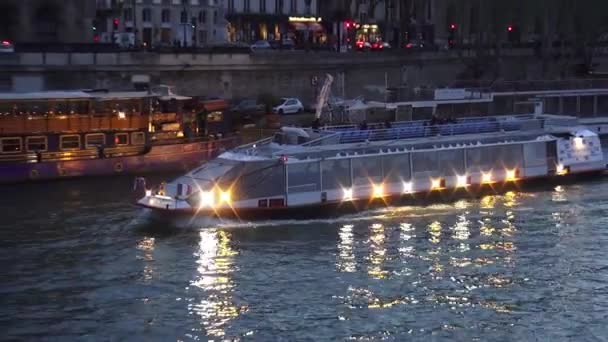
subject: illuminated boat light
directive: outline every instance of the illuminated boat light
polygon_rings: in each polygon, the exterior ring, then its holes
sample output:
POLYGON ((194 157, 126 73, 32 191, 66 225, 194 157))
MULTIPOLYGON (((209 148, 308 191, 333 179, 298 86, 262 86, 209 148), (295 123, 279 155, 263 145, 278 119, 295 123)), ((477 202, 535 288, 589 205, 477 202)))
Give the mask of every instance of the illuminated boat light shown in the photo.
POLYGON ((505 180, 508 181, 516 181, 518 178, 518 170, 516 169, 507 169, 506 172, 505 180))
POLYGON ((490 172, 486 173, 482 173, 482 183, 487 184, 489 184, 493 182, 493 180, 492 173, 490 172))
POLYGON ((383 184, 378 184, 380 185, 374 185, 373 195, 375 198, 379 198, 384 196, 384 188, 383 184))
POLYGON ((343 200, 346 201, 351 201, 353 198, 353 192, 352 188, 348 188, 350 189, 343 189, 343 200))
POLYGON ((152 195, 152 191, 150 190, 146 190, 145 192, 145 196, 148 197, 150 197, 152 195))
POLYGON ((413 192, 413 186, 412 182, 403 182, 403 193, 408 194, 413 192))
POLYGON ((575 149, 580 150, 585 148, 585 146, 584 141, 582 137, 574 137, 573 140, 574 145, 575 149))
POLYGON ((469 185, 468 176, 466 175, 458 175, 457 178, 457 187, 460 188, 466 187, 469 185))
POLYGON ((226 192, 221 192, 220 197, 220 201, 226 203, 230 203, 231 201, 231 195, 230 191, 224 191, 226 192))
POLYGON ((214 193, 211 191, 201 191, 199 197, 200 195, 200 202, 199 207, 202 208, 207 207, 211 207, 211 209, 214 205, 214 193))
POLYGON ((442 188, 442 185, 443 181, 440 177, 439 179, 431 179, 431 189, 434 190, 438 190, 442 188))
POLYGON ((562 164, 558 164, 556 168, 556 173, 559 175, 567 175, 569 172, 568 168, 566 167, 562 164))

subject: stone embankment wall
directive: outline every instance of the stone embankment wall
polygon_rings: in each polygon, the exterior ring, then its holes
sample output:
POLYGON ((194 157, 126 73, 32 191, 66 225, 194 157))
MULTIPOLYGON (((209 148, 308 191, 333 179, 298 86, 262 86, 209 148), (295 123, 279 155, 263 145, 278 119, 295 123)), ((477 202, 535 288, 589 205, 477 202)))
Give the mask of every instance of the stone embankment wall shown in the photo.
MULTIPOLYGON (((139 52, 105 53, 26 53, 0 54, 0 91, 16 90, 20 91, 95 88, 126 89, 132 88, 134 79, 149 79, 152 84, 166 84, 175 86, 175 91, 185 95, 200 95, 229 98, 255 97, 264 93, 270 93, 276 96, 298 96, 306 103, 312 103, 326 73, 332 74, 336 79, 331 92, 337 96, 354 97, 362 95, 369 99, 381 100, 386 96, 384 88, 404 86, 411 89, 422 87, 450 86, 457 80, 467 76, 467 65, 479 63, 472 53, 452 52, 428 52, 406 53, 401 51, 373 53, 325 53, 296 51, 247 54, 167 54, 139 52)), ((503 52, 498 69, 495 64, 486 68, 485 79, 524 80, 550 79, 569 76, 570 69, 555 63, 545 63, 530 50, 521 49, 503 52)))

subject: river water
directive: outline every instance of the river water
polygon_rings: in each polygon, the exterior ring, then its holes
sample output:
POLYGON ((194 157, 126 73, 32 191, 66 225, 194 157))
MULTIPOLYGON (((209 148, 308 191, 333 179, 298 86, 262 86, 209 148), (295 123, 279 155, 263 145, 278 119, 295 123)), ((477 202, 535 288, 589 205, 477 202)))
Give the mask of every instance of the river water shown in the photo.
POLYGON ((594 341, 608 338, 608 179, 601 179, 527 192, 515 192, 424 207, 404 207, 380 209, 329 220, 248 222, 198 220, 189 225, 162 226, 151 221, 143 210, 130 206, 131 178, 113 178, 2 187, 0 234, 0 340, 127 340, 131 341, 254 340, 418 340, 422 341, 473 340, 594 341))

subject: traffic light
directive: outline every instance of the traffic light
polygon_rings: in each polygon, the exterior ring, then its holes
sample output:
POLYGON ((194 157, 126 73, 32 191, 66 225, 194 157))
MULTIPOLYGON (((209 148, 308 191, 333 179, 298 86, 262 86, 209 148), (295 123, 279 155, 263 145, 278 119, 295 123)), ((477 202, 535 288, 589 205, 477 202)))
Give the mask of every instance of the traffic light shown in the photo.
POLYGON ((118 30, 119 23, 119 19, 118 18, 114 18, 113 21, 113 28, 114 30, 118 30))
POLYGON ((457 34, 457 25, 456 23, 452 23, 449 25, 448 40, 448 46, 451 47, 455 46, 456 42, 457 34))
POLYGON ((509 42, 511 43, 515 43, 519 42, 519 34, 518 29, 516 26, 509 24, 507 27, 507 37, 509 42))

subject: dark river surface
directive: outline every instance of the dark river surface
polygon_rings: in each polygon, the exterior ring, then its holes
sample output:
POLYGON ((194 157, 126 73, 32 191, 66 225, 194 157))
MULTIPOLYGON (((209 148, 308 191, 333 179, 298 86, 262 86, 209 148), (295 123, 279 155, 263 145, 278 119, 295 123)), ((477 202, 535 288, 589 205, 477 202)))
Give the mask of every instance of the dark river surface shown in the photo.
POLYGON ((386 208, 328 220, 247 222, 198 220, 191 225, 180 223, 170 226, 154 224, 143 210, 130 206, 131 177, 8 186, 0 187, 0 335, 2 340, 126 340, 130 341, 283 340, 362 340, 599 341, 608 339, 608 178, 526 192, 516 192, 423 207, 386 208))

